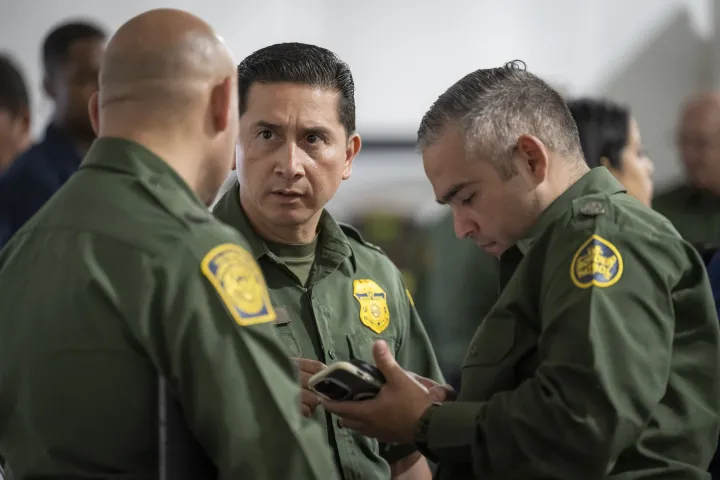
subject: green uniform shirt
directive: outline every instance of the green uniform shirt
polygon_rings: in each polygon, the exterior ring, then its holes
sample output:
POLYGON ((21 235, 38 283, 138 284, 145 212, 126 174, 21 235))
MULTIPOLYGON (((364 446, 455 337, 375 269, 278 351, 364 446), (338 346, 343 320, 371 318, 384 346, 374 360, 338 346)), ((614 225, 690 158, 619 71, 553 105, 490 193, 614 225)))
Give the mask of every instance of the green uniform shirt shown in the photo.
MULTIPOLYGON (((441 382, 442 378, 429 340, 407 292, 400 272, 382 251, 364 242, 353 228, 338 225, 327 212, 323 212, 319 227, 318 244, 308 278, 304 281, 275 254, 265 241, 254 232, 240 204, 237 182, 215 206, 214 212, 217 217, 240 231, 248 240, 252 254, 261 267, 270 290, 270 297, 277 314, 276 326, 289 356, 320 360, 326 364, 357 358, 373 363, 372 346, 376 339, 387 340, 398 361, 405 369, 441 382)), ((339 427, 337 418, 318 407, 314 416, 325 430, 345 480, 390 479, 389 464, 414 452, 413 446, 379 445, 377 441, 339 427)))
POLYGON ((508 278, 500 297, 472 339, 463 368, 462 389, 458 402, 441 405, 429 417, 428 448, 440 461, 439 479, 460 480, 474 478, 486 480, 531 479, 702 479, 717 444, 720 427, 720 354, 718 322, 704 265, 694 248, 681 238, 667 220, 628 196, 605 168, 593 169, 550 205, 525 237, 501 257, 501 278, 508 278))
POLYGON ((158 375, 163 375, 182 406, 189 427, 218 467, 221 479, 337 479, 332 455, 319 428, 299 415, 299 390, 292 363, 287 359, 271 323, 275 317, 260 271, 239 234, 216 220, 170 166, 137 144, 117 139, 98 139, 80 169, 35 217, 15 236, 0 257, 0 452, 6 459, 16 480, 34 478, 107 478, 158 479, 158 375))
POLYGON ((668 218, 683 237, 698 248, 715 247, 720 246, 720 198, 703 191, 687 186, 683 186, 658 196, 653 201, 653 208, 668 218))
POLYGON ((439 222, 426 227, 426 235, 429 260, 420 276, 421 281, 416 303, 435 347, 442 370, 451 382, 457 386, 459 382, 463 357, 471 337, 499 296, 499 262, 497 258, 485 252, 469 239, 459 240, 454 233, 452 214, 442 216, 439 222))

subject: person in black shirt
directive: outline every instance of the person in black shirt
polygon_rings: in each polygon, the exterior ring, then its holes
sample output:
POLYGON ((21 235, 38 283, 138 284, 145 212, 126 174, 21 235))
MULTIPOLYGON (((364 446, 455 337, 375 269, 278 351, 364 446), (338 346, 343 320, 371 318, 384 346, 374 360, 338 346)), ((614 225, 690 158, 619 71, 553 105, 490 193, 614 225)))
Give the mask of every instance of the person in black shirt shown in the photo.
POLYGON ((88 114, 88 104, 92 94, 98 90, 98 74, 107 36, 99 27, 83 22, 72 22, 59 26, 48 35, 43 46, 44 90, 54 102, 55 108, 43 140, 19 156, 11 166, 0 178, 0 249, 29 218, 33 216, 76 170, 95 137, 88 114))

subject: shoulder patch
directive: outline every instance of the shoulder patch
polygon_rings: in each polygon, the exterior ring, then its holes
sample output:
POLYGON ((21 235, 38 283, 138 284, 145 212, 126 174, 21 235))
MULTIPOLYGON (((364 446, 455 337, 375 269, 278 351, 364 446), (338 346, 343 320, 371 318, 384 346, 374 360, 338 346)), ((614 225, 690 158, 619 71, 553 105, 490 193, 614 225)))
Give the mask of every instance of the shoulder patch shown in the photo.
POLYGON ((593 286, 603 288, 612 286, 621 279, 623 272, 623 260, 621 254, 612 243, 598 235, 593 235, 580 246, 573 257, 570 268, 571 281, 578 287, 584 289, 593 286))
POLYGON ((367 327, 378 334, 382 333, 389 325, 390 321, 390 316, 387 298, 387 294, 375 281, 368 279, 358 279, 353 281, 353 295, 360 304, 360 321, 367 327))
POLYGON ((338 223, 341 229, 345 235, 359 242, 364 245, 377 251, 385 255, 386 254, 380 247, 376 245, 366 241, 362 236, 360 232, 354 227, 350 225, 342 223, 338 223))
POLYGON ((201 261, 201 271, 214 287, 238 325, 243 326, 249 326, 274 321, 276 317, 262 273, 253 256, 246 250, 238 245, 232 244, 222 244, 209 251, 201 261))

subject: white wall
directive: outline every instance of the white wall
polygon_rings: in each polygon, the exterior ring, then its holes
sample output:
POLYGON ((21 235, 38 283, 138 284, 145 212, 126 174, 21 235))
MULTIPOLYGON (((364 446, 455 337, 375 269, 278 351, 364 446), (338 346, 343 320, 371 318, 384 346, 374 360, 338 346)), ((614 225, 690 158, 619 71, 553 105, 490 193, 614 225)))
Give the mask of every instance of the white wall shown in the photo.
MULTIPOLYGON (((96 19, 113 30, 131 16, 149 8, 167 6, 186 9, 205 18, 224 36, 239 60, 257 48, 280 41, 302 41, 320 44, 333 50, 350 63, 356 79, 359 129, 367 137, 413 137, 419 120, 432 101, 453 82, 475 68, 496 66, 512 59, 524 59, 531 70, 563 89, 570 95, 607 93, 634 104, 630 94, 643 93, 643 101, 638 116, 650 150, 658 164, 657 179, 662 186, 678 175, 671 135, 677 106, 684 96, 711 83, 713 69, 701 67, 711 60, 706 51, 714 25, 709 0, 451 0, 422 2, 415 0, 365 0, 353 3, 335 0, 269 0, 264 2, 191 0, 160 1, 142 0, 77 0, 62 2, 55 0, 0 0, 0 48, 16 52, 37 92, 35 99, 38 115, 34 130, 39 132, 50 107, 40 96, 39 44, 44 34, 58 21, 79 15, 96 19), (648 47, 661 40, 669 27, 676 28, 679 21, 684 32, 668 62, 663 55, 654 55, 664 62, 660 79, 654 62, 638 73, 635 67, 648 47), (630 86, 622 82, 629 74, 630 86)), ((386 155, 366 181, 376 182, 379 174, 393 178, 416 177, 417 162, 393 162, 386 155)))

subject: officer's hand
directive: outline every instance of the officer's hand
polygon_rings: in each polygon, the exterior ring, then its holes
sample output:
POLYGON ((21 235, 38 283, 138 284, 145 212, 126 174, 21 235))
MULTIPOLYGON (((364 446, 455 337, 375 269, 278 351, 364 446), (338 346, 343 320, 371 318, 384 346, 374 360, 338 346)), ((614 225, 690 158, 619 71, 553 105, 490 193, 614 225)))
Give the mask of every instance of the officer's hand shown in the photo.
POLYGON ((409 375, 419 383, 425 387, 433 398, 435 402, 443 403, 446 402, 452 402, 456 400, 457 394, 453 387, 447 384, 440 384, 431 379, 418 375, 414 373, 408 372, 409 375))
POLYGON ((376 365, 385 377, 386 381, 379 394, 372 400, 335 402, 323 399, 322 403, 327 411, 334 413, 342 418, 342 425, 366 436, 376 438, 385 443, 412 443, 415 425, 427 408, 435 401, 429 390, 397 364, 387 344, 383 340, 375 341, 373 352, 376 365))
POLYGON ((311 417, 320 402, 319 396, 308 388, 308 380, 316 373, 326 368, 326 365, 319 361, 315 360, 299 358, 293 358, 297 365, 299 370, 299 374, 301 390, 301 411, 304 416, 311 417))

